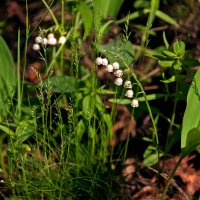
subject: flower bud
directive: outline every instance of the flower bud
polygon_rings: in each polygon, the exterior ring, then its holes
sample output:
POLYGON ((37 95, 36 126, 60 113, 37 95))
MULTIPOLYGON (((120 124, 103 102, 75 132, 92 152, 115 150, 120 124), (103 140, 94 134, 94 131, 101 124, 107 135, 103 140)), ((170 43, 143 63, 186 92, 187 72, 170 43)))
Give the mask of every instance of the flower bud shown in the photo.
POLYGON ((53 33, 49 33, 47 36, 48 39, 54 38, 54 34, 53 33))
POLYGON ((106 70, 109 72, 113 72, 113 66, 110 64, 109 63, 106 67, 106 70))
POLYGON ((45 45, 49 44, 48 43, 48 39, 47 38, 43 38, 42 40, 42 44, 45 45))
POLYGON ((126 97, 131 98, 132 98, 134 93, 133 90, 127 90, 125 94, 126 97))
POLYGON ((119 63, 117 62, 115 62, 112 64, 114 69, 117 70, 119 69, 119 63))
POLYGON ((114 82, 116 85, 121 86, 123 83, 123 79, 121 78, 117 78, 114 82))
POLYGON ((95 62, 96 62, 97 65, 102 65, 102 60, 104 60, 100 57, 97 57, 95 62))
POLYGON ((63 36, 62 35, 59 39, 58 43, 60 44, 64 44, 66 40, 67 39, 63 36))
POLYGON ((124 87, 127 88, 132 88, 132 86, 131 81, 127 80, 126 80, 124 84, 124 87))
POLYGON ((139 104, 138 100, 134 99, 133 99, 131 103, 131 106, 134 107, 138 107, 139 105, 139 104))
POLYGON ((107 66, 108 64, 108 60, 105 58, 103 58, 102 61, 102 65, 107 66))
POLYGON ((122 70, 118 70, 114 72, 115 76, 119 78, 123 76, 123 71, 122 70))
POLYGON ((33 44, 33 48, 32 46, 33 50, 38 51, 40 50, 40 45, 37 43, 33 44))
POLYGON ((42 43, 42 39, 43 40, 41 36, 37 36, 35 39, 35 42, 39 44, 42 43))

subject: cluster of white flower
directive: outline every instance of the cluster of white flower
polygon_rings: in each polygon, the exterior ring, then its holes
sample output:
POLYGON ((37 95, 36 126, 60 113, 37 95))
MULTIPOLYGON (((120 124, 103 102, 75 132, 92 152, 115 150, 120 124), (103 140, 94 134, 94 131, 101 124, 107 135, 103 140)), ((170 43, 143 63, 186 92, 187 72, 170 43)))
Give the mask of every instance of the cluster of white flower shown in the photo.
MULTIPOLYGON (((101 65, 105 66, 107 71, 114 74, 116 77, 114 83, 119 86, 123 85, 123 81, 122 76, 123 76, 123 72, 124 71, 120 70, 120 66, 118 62, 115 62, 111 64, 109 64, 108 60, 105 58, 97 57, 96 59, 96 63, 97 65, 101 65)), ((125 95, 125 96, 129 98, 133 98, 134 94, 133 90, 132 89, 132 84, 130 80, 126 80, 124 83, 124 87, 127 89, 125 95)), ((133 99, 131 103, 131 106, 134 107, 138 107, 139 105, 139 103, 137 99, 133 99)))
POLYGON ((54 46, 58 44, 60 44, 60 45, 65 43, 66 39, 65 36, 60 36, 60 39, 59 37, 58 42, 53 33, 49 33, 47 36, 47 38, 45 37, 37 36, 35 39, 35 43, 34 43, 32 48, 34 49, 32 50, 39 51, 40 49, 40 45, 49 45, 54 46))

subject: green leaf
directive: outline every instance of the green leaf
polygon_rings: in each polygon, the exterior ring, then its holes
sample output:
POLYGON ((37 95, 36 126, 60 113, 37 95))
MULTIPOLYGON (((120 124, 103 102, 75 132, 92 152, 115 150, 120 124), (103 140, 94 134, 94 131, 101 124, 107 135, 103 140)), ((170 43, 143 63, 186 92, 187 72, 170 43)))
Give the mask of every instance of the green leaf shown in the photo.
MULTIPOLYGON (((127 99, 109 99, 109 102, 120 104, 126 105, 131 104, 131 101, 133 100, 127 99)), ((148 100, 148 101, 155 100, 157 99, 166 97, 166 94, 151 94, 146 96, 148 100)), ((145 97, 137 97, 137 100, 143 102, 141 101, 145 101, 145 97)))
POLYGON ((0 130, 1 130, 8 135, 13 138, 14 138, 15 135, 13 131, 7 127, 6 126, 0 125, 0 130))
MULTIPOLYGON (((154 164, 158 163, 159 159, 158 161, 158 153, 156 152, 154 153, 153 153, 146 157, 143 161, 144 166, 146 166, 146 167, 154 165, 154 164)), ((159 153, 159 158, 161 158, 164 154, 163 153, 159 153)))
POLYGON ((90 120, 93 115, 94 115, 95 99, 94 95, 90 95, 92 94, 85 96, 82 102, 82 107, 83 115, 86 119, 90 120))
POLYGON ((176 71, 177 70, 181 70, 182 68, 182 62, 179 60, 175 61, 174 60, 173 67, 176 71))
POLYGON ((162 53, 168 57, 171 58, 176 58, 178 56, 176 54, 168 50, 163 50, 162 53))
POLYGON ((92 11, 89 7, 85 2, 81 2, 78 8, 81 14, 83 21, 84 29, 85 33, 84 31, 84 37, 87 37, 90 33, 92 29, 93 24, 93 20, 92 11))
POLYGON ((16 135, 16 138, 19 143, 22 143, 30 137, 34 133, 35 129, 33 120, 23 120, 22 122, 21 120, 17 127, 15 135, 16 135))
POLYGON ((182 148, 186 146, 186 139, 188 134, 191 129, 198 127, 198 126, 200 122, 200 70, 198 70, 191 84, 187 97, 187 104, 183 119, 182 129, 181 138, 181 146, 182 148))
POLYGON ((147 25, 149 28, 151 27, 155 18, 156 14, 156 12, 159 8, 159 6, 160 0, 151 0, 150 12, 149 15, 147 25))
MULTIPOLYGON (((140 17, 141 16, 148 14, 150 11, 150 9, 146 9, 145 7, 145 9, 138 11, 136 11, 115 22, 118 24, 126 22, 128 16, 129 20, 133 20, 140 17)), ((168 23, 173 25, 177 27, 180 27, 178 23, 175 20, 165 13, 159 10, 156 10, 155 14, 156 16, 157 17, 168 23)))
POLYGON ((161 82, 167 83, 171 83, 176 81, 176 79, 174 75, 172 76, 168 79, 164 80, 161 80, 161 82))
POLYGON ((150 7, 150 2, 147 0, 136 0, 133 5, 134 7, 134 8, 138 9, 142 8, 146 8, 150 7))
POLYGON ((197 149, 200 145, 200 130, 196 128, 191 129, 189 132, 188 132, 186 140, 186 144, 184 148, 182 148, 182 153, 184 156, 189 154, 193 151, 197 149))
POLYGON ((110 0, 94 0, 95 4, 95 8, 99 13, 101 17, 105 18, 109 16, 112 17, 116 17, 121 7, 123 2, 125 1, 123 0, 114 0, 116 1, 110 0))
POLYGON ((185 43, 182 41, 177 40, 174 44, 173 47, 173 49, 174 53, 178 55, 179 56, 184 56, 185 52, 185 43))
POLYGON ((159 65, 161 65, 163 67, 172 67, 172 66, 174 62, 173 60, 160 60, 158 61, 159 65))
POLYGON ((9 108, 8 99, 11 97, 15 90, 16 86, 15 72, 15 68, 13 58, 7 45, 3 38, 0 35, 0 119, 2 115, 3 116, 6 116, 8 112, 9 108))
POLYGON ((163 33, 163 40, 167 49, 169 48, 169 44, 166 37, 164 30, 163 33))
POLYGON ((172 76, 168 79, 164 80, 161 80, 161 82, 167 83, 171 83, 185 78, 185 76, 183 75, 175 75, 177 76, 174 75, 172 76))
POLYGON ((182 63, 186 66, 188 67, 186 68, 196 67, 194 66, 199 66, 200 65, 200 61, 189 58, 190 59, 183 60, 182 63))
POLYGON ((50 82, 52 92, 57 93, 71 93, 76 91, 76 82, 75 78, 67 76, 51 76, 53 77, 49 77, 49 78, 50 79, 46 80, 50 82))
POLYGON ((156 16, 166 22, 179 28, 180 26, 179 25, 175 20, 165 13, 159 10, 156 11, 156 16))

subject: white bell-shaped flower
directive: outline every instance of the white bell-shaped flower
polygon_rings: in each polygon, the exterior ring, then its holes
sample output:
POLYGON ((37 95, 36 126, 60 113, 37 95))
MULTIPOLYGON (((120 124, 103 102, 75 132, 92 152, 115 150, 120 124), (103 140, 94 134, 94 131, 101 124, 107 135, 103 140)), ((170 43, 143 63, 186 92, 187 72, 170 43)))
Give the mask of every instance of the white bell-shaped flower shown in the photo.
POLYGON ((127 90, 125 94, 126 97, 131 98, 132 98, 134 93, 133 90, 127 90))
POLYGON ((131 106, 134 107, 138 107, 139 105, 139 103, 137 99, 133 99, 131 103, 131 106))
POLYGON ((113 72, 113 66, 110 64, 109 63, 106 67, 106 70, 109 72, 113 72))
POLYGON ((33 48, 32 46, 33 50, 38 51, 40 50, 40 45, 37 43, 33 44, 33 48))
POLYGON ((114 82, 116 85, 121 86, 123 83, 123 79, 121 78, 117 78, 114 82))
POLYGON ((95 61, 96 64, 98 65, 102 65, 102 60, 104 60, 100 57, 97 57, 95 61))
POLYGON ((132 84, 131 81, 127 80, 124 82, 124 87, 126 88, 130 88, 128 89, 132 88, 132 84))
POLYGON ((35 42, 39 44, 42 43, 43 38, 40 36, 38 36, 35 38, 35 42))
POLYGON ((112 64, 114 69, 117 70, 119 69, 119 63, 117 62, 115 62, 112 64))
POLYGON ((67 39, 63 36, 62 35, 59 39, 58 43, 60 44, 64 44, 66 40, 67 39))
POLYGON ((119 78, 123 76, 123 71, 121 70, 117 70, 114 72, 115 76, 119 78))
POLYGON ((48 43, 48 39, 46 38, 42 38, 42 42, 40 42, 44 45, 47 45, 48 43))
POLYGON ((102 65, 107 66, 108 64, 108 60, 105 58, 103 58, 102 61, 102 65))
POLYGON ((48 38, 48 44, 51 45, 56 45, 57 43, 57 39, 53 37, 52 38, 48 38))
POLYGON ((54 34, 53 33, 49 33, 47 36, 48 39, 53 38, 54 38, 54 34))

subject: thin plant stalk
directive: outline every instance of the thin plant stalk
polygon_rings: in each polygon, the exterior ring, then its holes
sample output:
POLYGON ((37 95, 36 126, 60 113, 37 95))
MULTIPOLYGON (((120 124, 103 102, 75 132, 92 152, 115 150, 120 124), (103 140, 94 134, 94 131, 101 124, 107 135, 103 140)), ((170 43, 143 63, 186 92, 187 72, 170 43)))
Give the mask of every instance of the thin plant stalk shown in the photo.
POLYGON ((170 176, 166 184, 160 200, 164 200, 169 187, 172 180, 175 174, 175 173, 181 162, 185 156, 186 155, 182 154, 181 155, 179 158, 179 159, 170 175, 170 176))
POLYGON ((20 28, 18 31, 18 41, 17 56, 17 114, 18 120, 20 120, 21 114, 21 88, 20 73, 20 62, 21 64, 20 57, 20 50, 21 52, 20 45, 20 28))

